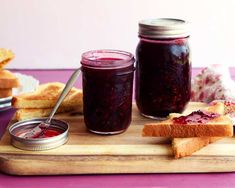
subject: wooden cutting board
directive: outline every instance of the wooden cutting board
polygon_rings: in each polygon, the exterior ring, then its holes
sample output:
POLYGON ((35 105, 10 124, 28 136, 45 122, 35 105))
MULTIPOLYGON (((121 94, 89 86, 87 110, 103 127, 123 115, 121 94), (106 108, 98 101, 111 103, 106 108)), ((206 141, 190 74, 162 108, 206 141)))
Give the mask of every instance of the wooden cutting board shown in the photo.
MULTIPOLYGON (((192 156, 179 159, 173 159, 170 140, 166 138, 151 138, 141 137, 141 132, 144 123, 153 121, 140 116, 134 104, 133 106, 133 119, 131 125, 125 133, 119 135, 109 136, 103 136, 94 134, 87 132, 84 124, 82 115, 74 114, 60 114, 57 118, 67 121, 70 125, 69 141, 64 145, 58 148, 45 151, 24 151, 11 146, 8 132, 5 133, 0 142, 0 169, 3 173, 18 175, 45 175, 68 174, 90 174, 123 173, 185 173, 195 172, 199 173, 206 172, 228 172, 235 171, 235 138, 225 138, 215 143, 211 144, 196 152, 192 156)), ((190 103, 185 111, 191 111, 206 106, 199 103, 190 103)), ((12 119, 10 126, 14 121, 12 119)))

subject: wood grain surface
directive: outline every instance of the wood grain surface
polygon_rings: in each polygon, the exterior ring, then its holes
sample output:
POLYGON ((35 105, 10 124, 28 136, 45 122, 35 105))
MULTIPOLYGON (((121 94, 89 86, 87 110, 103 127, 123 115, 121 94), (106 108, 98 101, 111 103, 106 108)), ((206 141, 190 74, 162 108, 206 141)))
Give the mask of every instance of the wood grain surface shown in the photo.
MULTIPOLYGON (((150 138, 142 137, 141 133, 144 123, 149 122, 153 122, 154 120, 147 119, 139 115, 135 105, 133 105, 133 109, 132 122, 127 131, 119 135, 107 136, 98 135, 91 133, 86 130, 82 115, 76 114, 58 114, 56 118, 67 121, 70 125, 69 140, 65 145, 55 149, 44 151, 28 151, 17 149, 10 144, 10 138, 8 132, 5 133, 0 142, 0 170, 5 173, 16 175, 46 175, 69 174, 96 174, 119 173, 188 173, 195 172, 199 173, 206 172, 228 172, 235 171, 235 138, 225 138, 215 143, 211 144, 196 152, 192 156, 179 159, 174 159, 172 155, 171 142, 169 138, 150 138)), ((206 106, 199 103, 189 103, 185 113, 206 106)), ((13 119, 10 124, 15 123, 13 119)))

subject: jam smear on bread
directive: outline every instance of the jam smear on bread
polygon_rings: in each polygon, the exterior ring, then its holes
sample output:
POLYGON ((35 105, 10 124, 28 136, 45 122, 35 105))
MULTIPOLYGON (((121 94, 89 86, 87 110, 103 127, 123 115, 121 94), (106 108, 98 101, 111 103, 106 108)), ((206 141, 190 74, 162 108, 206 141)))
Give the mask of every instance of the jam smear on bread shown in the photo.
POLYGON ((181 124, 198 123, 203 124, 201 123, 206 123, 211 120, 215 118, 220 116, 220 114, 216 113, 209 112, 198 110, 199 111, 195 111, 190 114, 186 116, 184 116, 176 117, 172 119, 174 123, 181 124))

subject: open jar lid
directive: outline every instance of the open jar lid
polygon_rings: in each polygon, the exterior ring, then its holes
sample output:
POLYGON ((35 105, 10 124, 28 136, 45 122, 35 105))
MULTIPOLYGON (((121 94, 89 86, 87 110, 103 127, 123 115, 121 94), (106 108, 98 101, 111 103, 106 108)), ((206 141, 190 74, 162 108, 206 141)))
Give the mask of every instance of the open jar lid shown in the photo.
POLYGON ((63 121, 57 119, 53 119, 51 120, 51 124, 47 131, 48 132, 45 132, 43 137, 38 138, 25 138, 24 135, 26 134, 43 121, 44 123, 47 118, 36 118, 38 119, 33 119, 22 121, 17 122, 10 126, 8 130, 11 137, 11 144, 16 147, 20 149, 27 150, 35 150, 33 151, 42 150, 46 150, 50 149, 55 148, 62 145, 67 142, 68 138, 68 131, 69 127, 67 123, 63 121))
POLYGON ((166 38, 181 38, 189 36, 189 23, 186 21, 180 19, 166 18, 159 18, 155 19, 151 19, 143 20, 139 21, 139 36, 142 37, 157 39, 166 38))

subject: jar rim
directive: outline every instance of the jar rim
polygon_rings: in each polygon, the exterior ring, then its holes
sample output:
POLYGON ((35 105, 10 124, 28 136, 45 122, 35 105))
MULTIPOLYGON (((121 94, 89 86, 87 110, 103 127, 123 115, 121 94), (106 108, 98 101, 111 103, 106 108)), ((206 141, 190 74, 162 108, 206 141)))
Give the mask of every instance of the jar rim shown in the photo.
POLYGON ((134 56, 132 53, 120 50, 103 49, 101 50, 94 50, 88 51, 83 53, 82 56, 81 62, 82 66, 88 67, 96 69, 116 69, 128 67, 134 64, 135 58, 134 60, 134 56))

